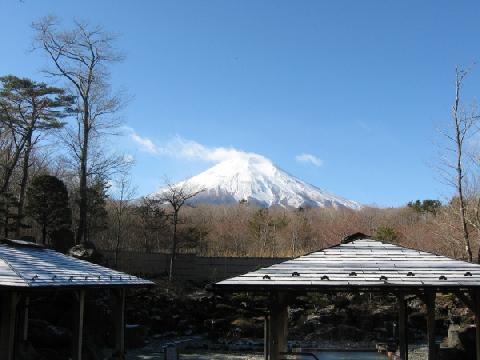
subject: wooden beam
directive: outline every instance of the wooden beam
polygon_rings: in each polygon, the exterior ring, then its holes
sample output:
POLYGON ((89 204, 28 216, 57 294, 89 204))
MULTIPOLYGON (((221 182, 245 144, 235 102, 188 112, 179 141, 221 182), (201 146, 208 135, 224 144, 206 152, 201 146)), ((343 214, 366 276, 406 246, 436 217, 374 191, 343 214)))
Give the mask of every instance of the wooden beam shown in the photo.
POLYGON ((118 360, 125 360, 125 299, 126 291, 124 287, 120 289, 114 289, 112 290, 114 301, 113 310, 112 314, 114 323, 114 339, 115 343, 114 354, 114 358, 118 360))
POLYGON ((73 316, 74 316, 73 323, 72 336, 72 346, 73 344, 72 353, 72 360, 82 360, 83 336, 84 315, 85 303, 85 290, 80 290, 75 293, 74 299, 74 303, 73 316))
POLYGON ((269 360, 280 360, 282 352, 286 352, 288 349, 287 343, 288 331, 288 307, 285 294, 281 293, 274 293, 271 299, 269 322, 269 342, 268 346, 269 352, 269 360))
POLYGON ((406 304, 405 295, 401 295, 403 294, 397 296, 399 311, 399 351, 401 360, 408 360, 408 349, 407 326, 407 308, 406 304))
POLYGON ((15 338, 16 316, 17 310, 18 296, 17 292, 6 292, 2 294, 1 308, 0 337, 0 354, 3 356, 0 358, 7 360, 14 360, 15 344, 15 338))
POLYGON ((425 295, 427 310, 427 330, 428 352, 428 360, 436 360, 436 353, 435 330, 435 303, 436 295, 435 291, 427 291, 425 295))

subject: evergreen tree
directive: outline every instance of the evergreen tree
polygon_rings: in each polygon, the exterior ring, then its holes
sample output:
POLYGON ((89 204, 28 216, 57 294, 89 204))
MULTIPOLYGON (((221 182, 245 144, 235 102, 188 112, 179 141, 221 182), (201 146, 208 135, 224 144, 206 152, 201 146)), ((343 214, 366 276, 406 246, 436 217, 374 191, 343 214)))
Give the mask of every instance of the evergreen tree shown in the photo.
POLYGON ((108 227, 108 213, 106 209, 107 189, 108 189, 103 180, 96 180, 92 185, 88 187, 87 196, 87 231, 85 239, 85 242, 90 242, 92 237, 97 233, 107 229, 108 227))
POLYGON ((11 179, 16 167, 21 164, 21 176, 19 185, 18 208, 18 214, 15 228, 17 237, 20 235, 21 221, 23 217, 26 189, 29 179, 30 159, 32 151, 42 135, 49 131, 62 128, 64 123, 60 120, 70 114, 74 98, 66 94, 64 89, 50 86, 44 83, 39 83, 26 78, 20 78, 9 74, 0 78, 0 128, 6 135, 10 145, 9 154, 1 161, 0 190, 4 192, 11 188, 11 179))
POLYGON ((45 246, 47 236, 54 231, 64 228, 69 228, 71 225, 71 211, 69 207, 68 194, 67 188, 63 182, 54 176, 46 175, 42 175, 34 178, 27 192, 27 214, 31 217, 42 227, 42 242, 45 246))
POLYGON ((10 233, 14 230, 17 222, 18 214, 18 202, 14 194, 10 192, 4 192, 0 194, 0 229, 2 230, 0 233, 8 239, 10 233))
POLYGON ((424 213, 422 214, 429 213, 435 215, 440 208, 442 204, 439 200, 435 200, 427 199, 425 200, 417 200, 413 202, 409 202, 406 207, 408 207, 419 213, 424 213))
POLYGON ((393 242, 397 240, 400 236, 394 228, 387 226, 379 226, 376 230, 375 234, 375 238, 379 240, 385 240, 383 241, 393 242))

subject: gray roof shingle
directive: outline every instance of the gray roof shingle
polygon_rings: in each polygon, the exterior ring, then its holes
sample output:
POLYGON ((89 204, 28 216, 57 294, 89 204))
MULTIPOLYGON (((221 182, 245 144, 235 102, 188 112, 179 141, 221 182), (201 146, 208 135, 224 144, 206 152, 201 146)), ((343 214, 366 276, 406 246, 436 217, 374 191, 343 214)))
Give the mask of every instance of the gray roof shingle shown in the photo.
POLYGON ((7 243, 0 244, 0 287, 38 288, 59 287, 97 287, 120 286, 128 287, 133 286, 144 286, 153 285, 153 282, 131 275, 69 256, 31 244, 11 241, 7 243))
POLYGON ((276 288, 309 289, 335 288, 339 289, 410 288, 419 288, 432 287, 441 289, 446 288, 469 288, 480 287, 480 265, 457 260, 423 251, 403 247, 365 237, 358 239, 277 264, 225 280, 215 284, 215 288, 221 290, 272 290, 276 288))

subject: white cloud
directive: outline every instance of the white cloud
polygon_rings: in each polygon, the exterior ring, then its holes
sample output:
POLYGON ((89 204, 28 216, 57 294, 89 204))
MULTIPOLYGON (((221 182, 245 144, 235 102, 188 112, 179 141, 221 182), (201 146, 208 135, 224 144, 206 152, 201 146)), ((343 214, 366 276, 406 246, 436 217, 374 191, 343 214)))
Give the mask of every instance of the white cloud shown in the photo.
POLYGON ((159 145, 149 138, 140 135, 131 128, 126 128, 127 131, 131 139, 138 145, 141 150, 155 155, 175 157, 190 160, 200 160, 210 162, 219 162, 236 157, 245 156, 251 156, 256 154, 246 152, 230 147, 209 147, 192 140, 189 140, 177 135, 170 140, 163 144, 159 145))
POLYGON ((157 146, 155 145, 153 141, 148 138, 144 137, 141 136, 131 129, 129 129, 131 139, 140 146, 140 149, 146 152, 154 154, 158 154, 159 150, 157 146))
POLYGON ((323 165, 323 161, 319 158, 314 155, 306 153, 303 153, 296 156, 296 161, 302 163, 307 163, 312 164, 315 166, 319 167, 323 165))

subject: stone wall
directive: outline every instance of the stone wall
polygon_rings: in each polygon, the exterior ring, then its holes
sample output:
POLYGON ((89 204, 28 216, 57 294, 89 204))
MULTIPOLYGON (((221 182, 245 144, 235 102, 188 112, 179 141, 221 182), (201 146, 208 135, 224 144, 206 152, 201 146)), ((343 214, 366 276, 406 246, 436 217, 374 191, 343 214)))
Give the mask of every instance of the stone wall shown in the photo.
MULTIPOLYGON (((266 267, 290 259, 288 258, 232 257, 203 257, 192 254, 177 254, 175 269, 175 279, 183 281, 210 282, 219 281, 231 277, 255 270, 262 267, 266 267)), ((119 253, 118 264, 118 269, 125 272, 150 276, 164 275, 168 272, 169 258, 168 254, 160 253, 147 253, 141 252, 128 251, 119 253)), ((101 252, 105 258, 106 265, 113 267, 114 263, 114 255, 113 251, 102 250, 101 252)))

